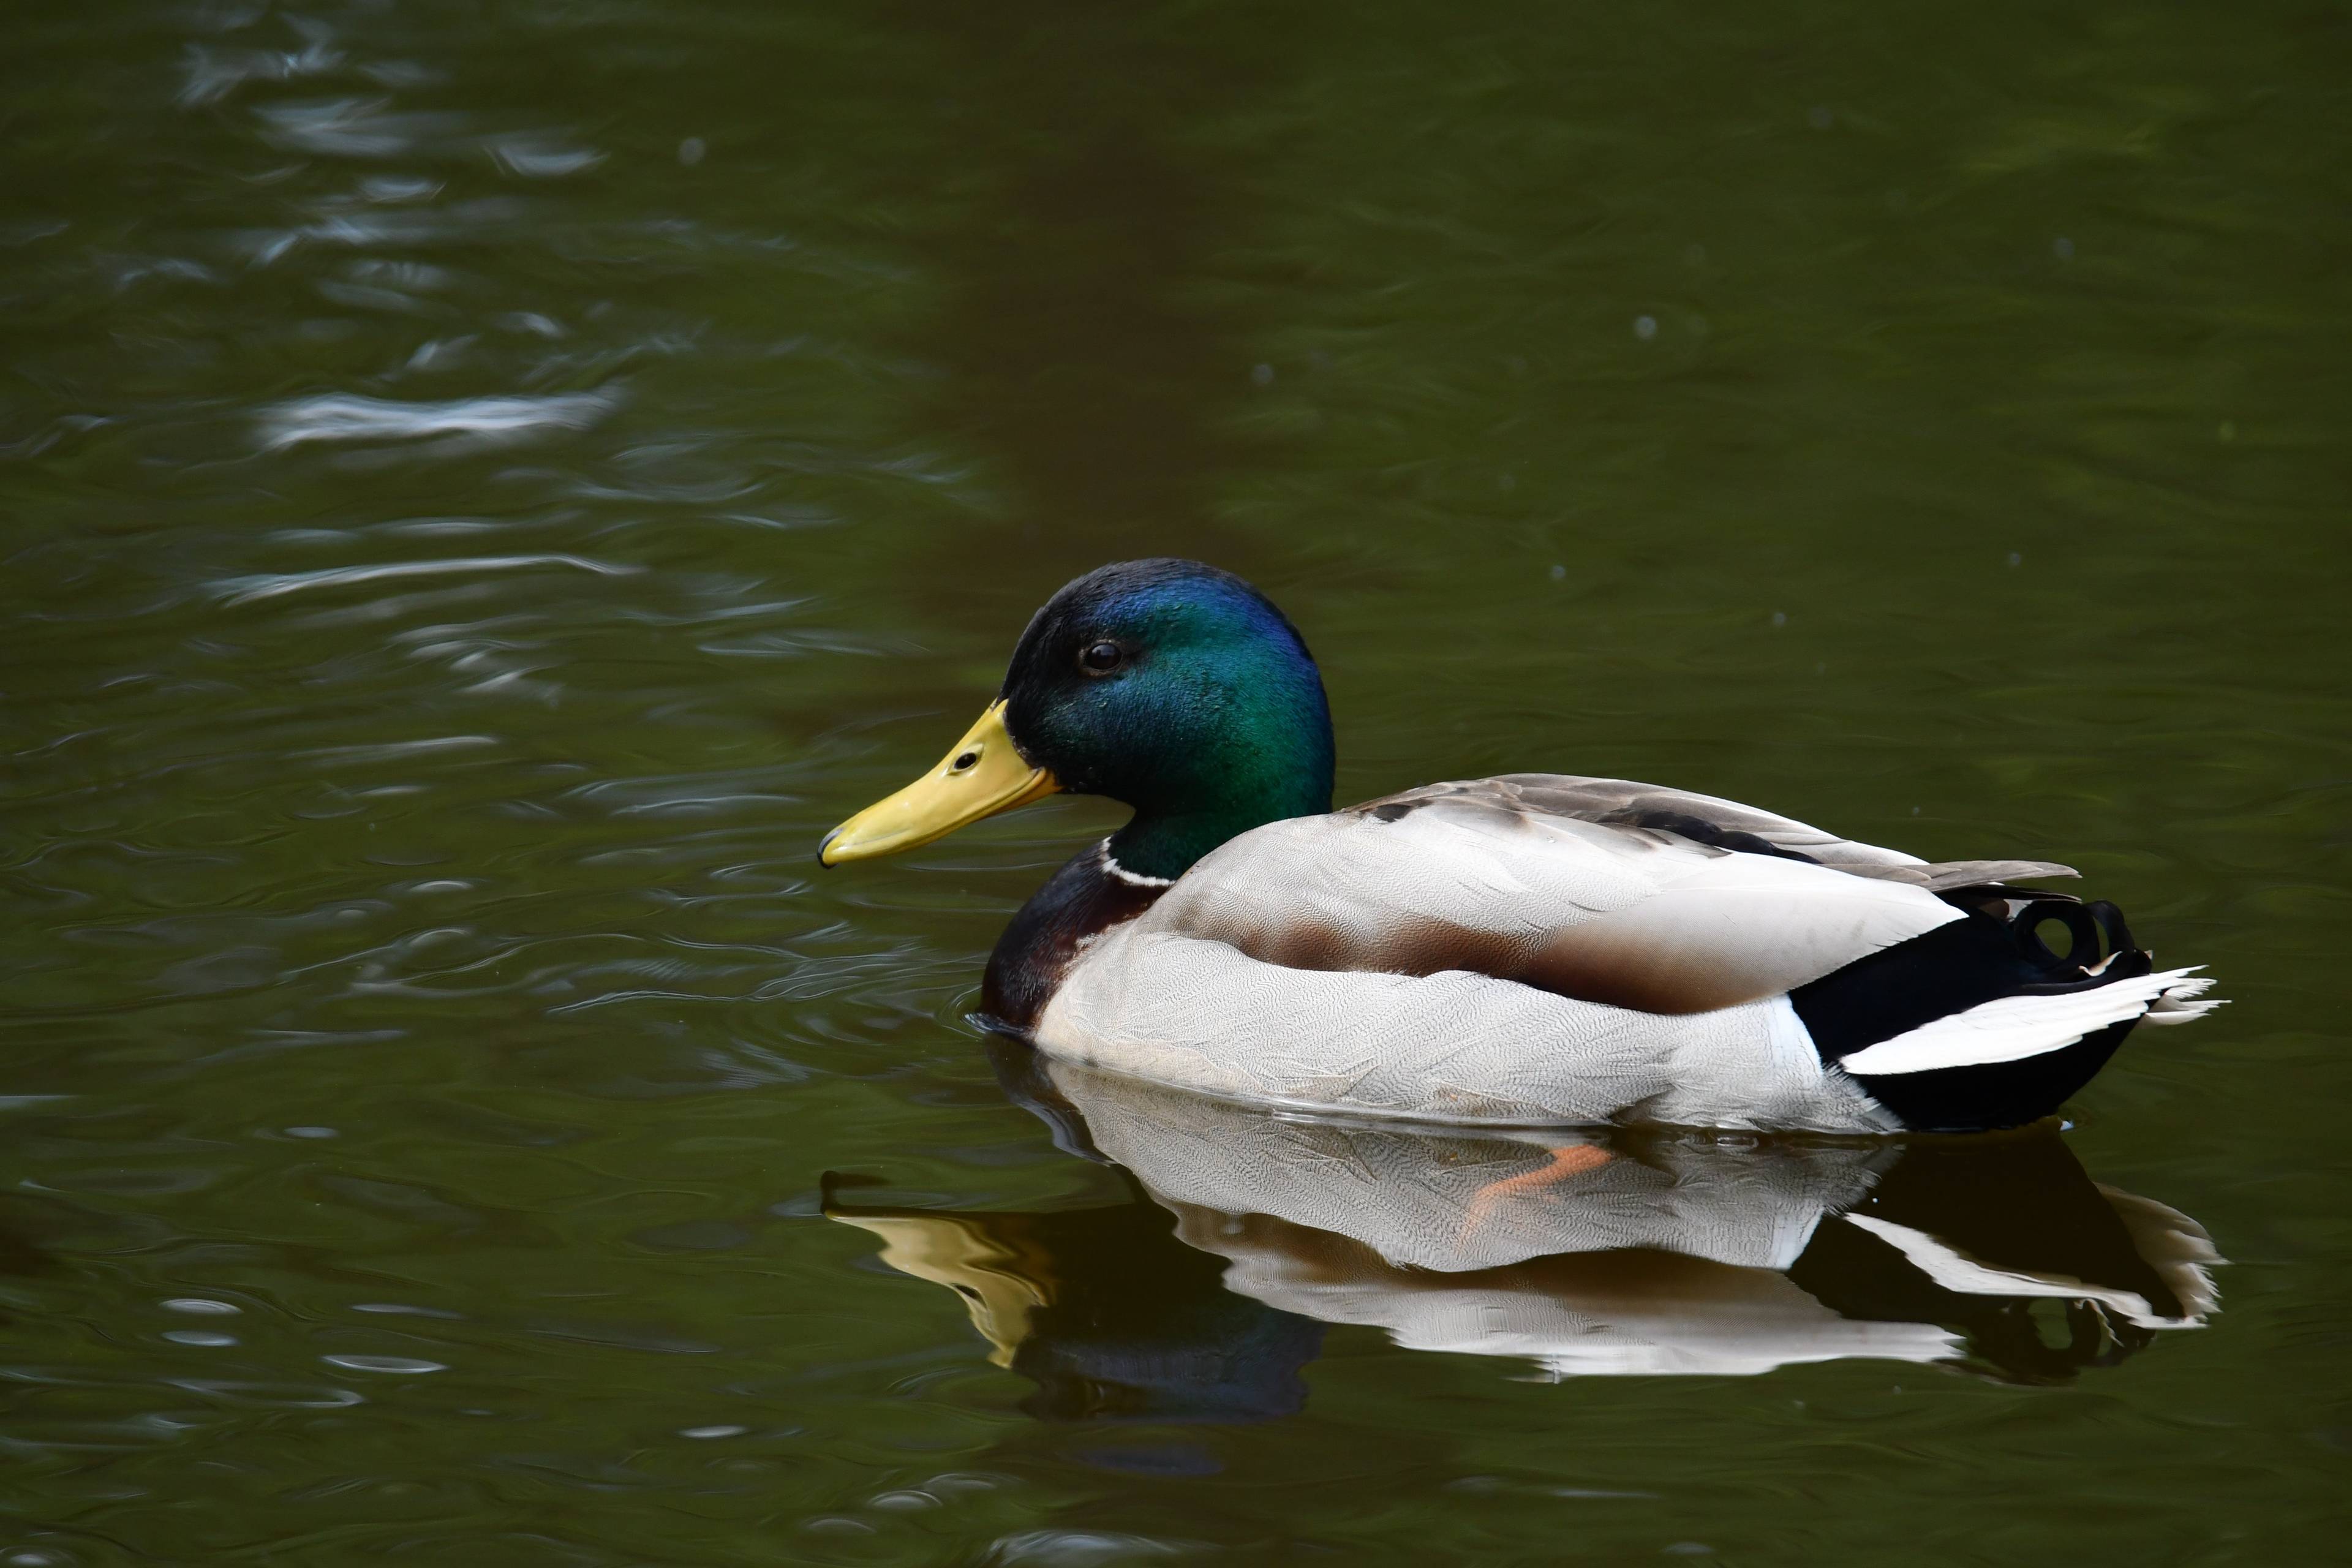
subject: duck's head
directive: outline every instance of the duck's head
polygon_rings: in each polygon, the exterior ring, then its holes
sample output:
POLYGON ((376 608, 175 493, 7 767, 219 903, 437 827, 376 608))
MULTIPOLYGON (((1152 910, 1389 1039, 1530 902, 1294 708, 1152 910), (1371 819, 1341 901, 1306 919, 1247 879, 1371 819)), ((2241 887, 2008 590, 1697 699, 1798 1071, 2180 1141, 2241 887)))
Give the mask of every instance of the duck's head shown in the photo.
POLYGON ((1329 810, 1334 755, 1328 705, 1318 669, 1297 630, 1269 601, 1239 577, 1196 562, 1165 559, 1106 565, 1066 584, 1035 615, 1017 646, 998 699, 931 773, 835 828, 819 849, 824 865, 877 857, 931 842, 967 824, 1060 791, 1105 795, 1133 805, 1136 817, 1111 840, 1116 864, 1135 876, 1172 879, 1225 839, 1265 822, 1329 810))

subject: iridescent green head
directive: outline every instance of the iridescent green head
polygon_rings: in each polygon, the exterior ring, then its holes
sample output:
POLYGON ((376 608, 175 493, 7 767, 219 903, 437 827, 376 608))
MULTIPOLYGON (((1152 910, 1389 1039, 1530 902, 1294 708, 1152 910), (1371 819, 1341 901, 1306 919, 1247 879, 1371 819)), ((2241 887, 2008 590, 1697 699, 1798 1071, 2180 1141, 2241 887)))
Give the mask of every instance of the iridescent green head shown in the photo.
POLYGON ((1270 602, 1239 577, 1196 562, 1162 559, 1107 565, 1066 585, 1033 619, 1014 653, 1003 690, 1006 727, 1023 756, 1050 771, 1065 790, 1110 796, 1136 807, 1137 816, 1114 840, 1113 856, 1128 871, 1172 878, 1225 839, 1265 822, 1330 810, 1334 762, 1331 720, 1319 674, 1299 634, 1270 602))
POLYGON ((1329 810, 1335 762, 1328 709, 1318 671, 1297 630, 1272 604, 1239 577, 1196 562, 1163 558, 1105 566, 1066 585, 1036 614, 1016 647, 998 701, 933 773, 835 829, 820 855, 828 864, 910 847, 1055 789, 1109 796, 1133 805, 1137 815, 1112 840, 1111 853, 1123 870, 1171 879, 1229 837, 1266 822, 1329 810))

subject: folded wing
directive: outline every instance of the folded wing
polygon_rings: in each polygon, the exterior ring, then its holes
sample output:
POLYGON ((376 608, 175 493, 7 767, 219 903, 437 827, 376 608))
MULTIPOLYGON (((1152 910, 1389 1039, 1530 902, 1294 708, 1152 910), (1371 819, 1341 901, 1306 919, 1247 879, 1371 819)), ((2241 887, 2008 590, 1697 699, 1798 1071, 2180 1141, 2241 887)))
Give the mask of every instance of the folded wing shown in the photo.
POLYGON ((1465 970, 1569 997, 1654 1014, 1688 1015, 1774 997, 1886 947, 1963 916, 1932 891, 1939 868, 1729 803, 1615 781, 1518 775, 1429 787, 1341 812, 1272 824, 1242 836, 1202 859, 1139 921, 1139 931, 1222 942, 1255 960, 1292 969, 1422 975, 1465 970))

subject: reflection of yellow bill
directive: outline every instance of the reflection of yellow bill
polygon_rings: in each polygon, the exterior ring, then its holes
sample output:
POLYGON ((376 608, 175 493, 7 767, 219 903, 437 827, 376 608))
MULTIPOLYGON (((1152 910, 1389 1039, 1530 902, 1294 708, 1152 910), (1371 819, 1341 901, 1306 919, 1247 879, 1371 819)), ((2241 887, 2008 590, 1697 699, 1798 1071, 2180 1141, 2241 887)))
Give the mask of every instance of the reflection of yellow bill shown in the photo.
POLYGON ((882 1261, 903 1273, 948 1287, 960 1295, 975 1326, 992 1345, 991 1362, 1008 1368, 1028 1331, 1033 1311, 1051 1303, 1053 1285, 1043 1258, 1019 1244, 1020 1215, 962 1215, 935 1211, 889 1210, 854 1213, 828 1205, 824 1211, 829 1218, 869 1231, 883 1239, 882 1261), (991 1222, 1001 1224, 1009 1234, 996 1236, 991 1222))
POLYGON ((908 786, 860 812, 833 830, 821 844, 819 860, 825 866, 883 856, 932 842, 972 822, 1034 801, 1060 789, 1051 773, 1023 761, 1003 724, 1003 700, 990 704, 979 720, 935 769, 908 786))

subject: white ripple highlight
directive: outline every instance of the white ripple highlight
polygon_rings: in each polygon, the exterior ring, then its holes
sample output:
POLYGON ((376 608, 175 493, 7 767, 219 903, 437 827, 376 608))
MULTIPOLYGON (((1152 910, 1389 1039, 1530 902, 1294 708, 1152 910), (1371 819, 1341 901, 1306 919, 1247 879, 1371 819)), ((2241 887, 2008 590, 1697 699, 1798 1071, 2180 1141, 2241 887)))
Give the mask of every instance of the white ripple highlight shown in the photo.
POLYGON ((414 1358, 383 1355, 329 1354, 320 1358, 325 1363, 347 1370, 382 1373, 419 1375, 447 1370, 446 1363, 414 1358))
POLYGON ((614 411, 622 400, 616 391, 597 391, 540 396, 494 395, 436 402, 409 402, 343 394, 321 395, 281 404, 263 411, 260 423, 265 450, 280 450, 309 443, 414 439, 452 436, 493 439, 516 439, 551 430, 588 428, 614 411))
POLYGON ((381 581, 451 574, 468 574, 561 566, 604 576, 623 576, 637 574, 641 567, 601 562, 566 553, 536 553, 520 555, 469 557, 333 568, 304 573, 258 574, 230 579, 214 585, 226 605, 237 605, 315 588, 331 588, 381 581))

